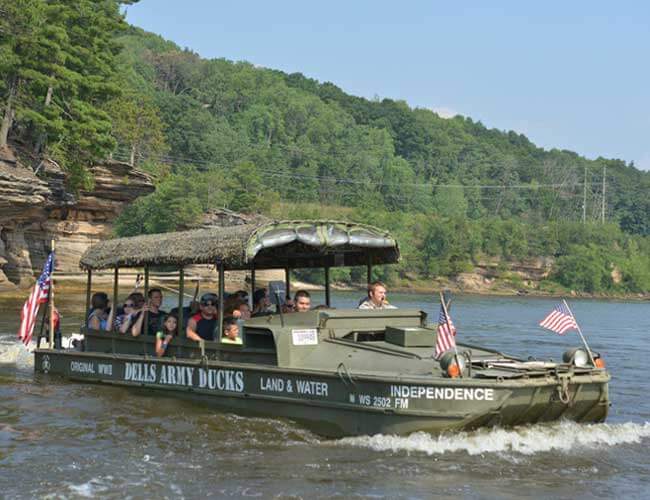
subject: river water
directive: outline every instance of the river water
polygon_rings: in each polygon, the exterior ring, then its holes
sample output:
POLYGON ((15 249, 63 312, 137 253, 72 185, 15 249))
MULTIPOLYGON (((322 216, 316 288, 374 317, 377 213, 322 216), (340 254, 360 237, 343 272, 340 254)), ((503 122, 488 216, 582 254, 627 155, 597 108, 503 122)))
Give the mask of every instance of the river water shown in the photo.
MULTIPOLYGON (((244 497, 277 498, 429 498, 434 496, 473 498, 648 498, 650 494, 650 397, 649 369, 650 303, 589 300, 573 300, 570 304, 592 348, 602 353, 614 377, 609 388, 613 407, 605 424, 581 425, 564 422, 506 430, 500 429, 437 436, 421 433, 403 437, 382 435, 327 440, 287 420, 238 417, 195 403, 120 388, 76 384, 34 374, 32 357, 14 340, 21 301, 0 299, 0 495, 7 498, 150 498, 244 497)), ((580 344, 575 332, 562 337, 535 326, 557 302, 553 299, 456 296, 451 311, 461 341, 485 345, 511 354, 559 360, 564 349, 580 344)), ((436 319, 439 305, 430 295, 391 295, 391 302, 401 307, 420 307, 436 319)), ((83 305, 80 297, 61 303, 64 331, 77 331, 83 305)), ((359 293, 334 293, 333 305, 344 308, 356 303, 359 293)))

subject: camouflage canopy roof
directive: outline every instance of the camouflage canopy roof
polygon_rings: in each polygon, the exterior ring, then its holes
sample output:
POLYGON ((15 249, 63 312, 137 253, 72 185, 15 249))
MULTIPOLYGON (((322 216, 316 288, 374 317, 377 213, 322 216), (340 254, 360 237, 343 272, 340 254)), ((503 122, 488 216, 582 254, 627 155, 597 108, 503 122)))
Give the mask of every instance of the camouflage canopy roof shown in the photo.
POLYGON ((179 266, 194 264, 214 264, 220 260, 228 270, 282 268, 331 267, 394 263, 399 260, 399 249, 396 240, 386 231, 367 225, 333 221, 275 221, 258 224, 250 224, 112 239, 98 243, 87 250, 81 259, 80 266, 84 269, 103 269, 119 267, 132 267, 172 265, 179 266))

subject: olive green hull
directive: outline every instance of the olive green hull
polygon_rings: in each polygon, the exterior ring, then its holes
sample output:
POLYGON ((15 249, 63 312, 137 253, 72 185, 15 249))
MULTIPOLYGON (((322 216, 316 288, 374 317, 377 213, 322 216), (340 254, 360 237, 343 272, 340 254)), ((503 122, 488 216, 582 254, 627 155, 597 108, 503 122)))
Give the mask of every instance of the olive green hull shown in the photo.
POLYGON ((317 433, 332 437, 367 434, 406 434, 417 431, 436 433, 494 426, 510 426, 567 419, 578 422, 600 422, 606 419, 609 406, 608 391, 609 375, 604 371, 537 378, 509 380, 460 379, 412 377, 392 378, 370 375, 279 368, 271 366, 200 360, 175 360, 136 356, 39 349, 35 353, 35 370, 81 382, 104 383, 138 388, 148 391, 162 391, 199 401, 238 414, 289 418, 301 423, 317 433))

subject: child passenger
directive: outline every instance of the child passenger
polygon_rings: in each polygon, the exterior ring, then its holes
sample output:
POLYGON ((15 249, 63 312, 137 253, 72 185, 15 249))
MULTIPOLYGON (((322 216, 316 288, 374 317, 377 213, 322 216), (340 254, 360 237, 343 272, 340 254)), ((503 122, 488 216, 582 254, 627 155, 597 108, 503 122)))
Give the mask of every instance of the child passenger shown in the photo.
POLYGON ((172 314, 168 314, 164 319, 161 330, 157 332, 156 337, 155 352, 157 357, 162 357, 165 353, 168 346, 171 342, 178 332, 178 318, 172 314))
POLYGON ((241 345, 242 341, 239 330, 239 326, 237 321, 235 317, 224 318, 224 323, 223 327, 224 329, 223 334, 221 340, 222 343, 232 344, 236 344, 241 345))

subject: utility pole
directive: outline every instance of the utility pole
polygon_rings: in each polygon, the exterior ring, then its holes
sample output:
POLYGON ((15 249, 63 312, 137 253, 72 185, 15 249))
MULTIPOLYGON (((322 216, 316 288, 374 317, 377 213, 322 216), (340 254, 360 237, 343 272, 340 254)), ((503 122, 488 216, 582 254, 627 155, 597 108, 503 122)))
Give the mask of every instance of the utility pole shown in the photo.
POLYGON ((602 196, 601 217, 601 223, 605 224, 605 218, 606 196, 606 164, 604 164, 603 167, 603 175, 602 196))
POLYGON ((584 172, 583 194, 583 209, 582 220, 583 224, 586 224, 586 212, 587 190, 587 166, 585 163, 584 172))

